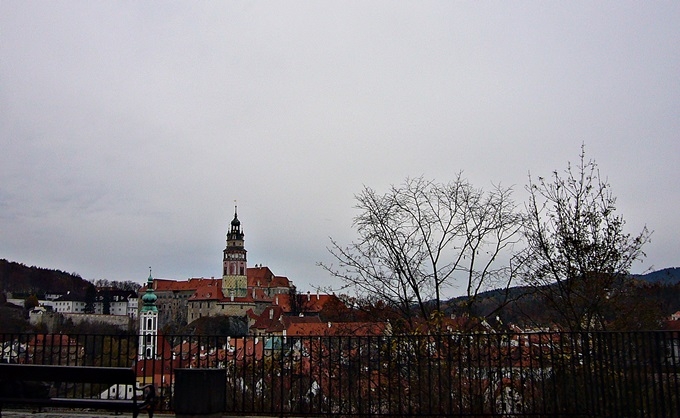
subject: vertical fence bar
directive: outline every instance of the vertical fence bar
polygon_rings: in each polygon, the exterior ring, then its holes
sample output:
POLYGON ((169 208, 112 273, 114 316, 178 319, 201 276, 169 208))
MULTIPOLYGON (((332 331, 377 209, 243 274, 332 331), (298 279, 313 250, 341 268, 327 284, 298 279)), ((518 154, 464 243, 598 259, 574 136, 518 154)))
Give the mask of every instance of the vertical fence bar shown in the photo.
POLYGON ((664 392, 662 365, 661 366, 662 358, 662 348, 661 341, 662 333, 654 333, 649 336, 654 340, 652 360, 651 358, 652 365, 652 369, 651 371, 655 397, 656 413, 663 417, 667 416, 665 406, 666 398, 664 392))
POLYGON ((625 407, 628 411, 637 411, 638 406, 637 397, 636 382, 635 359, 636 337, 635 333, 629 332, 623 332, 621 334, 623 342, 623 352, 622 362, 624 370, 624 378, 626 383, 625 398, 626 398, 625 407))
POLYGON ((462 336, 458 335, 457 348, 457 364, 458 404, 458 413, 462 414, 464 410, 464 398, 463 400, 464 392, 464 377, 463 356, 464 351, 462 346, 463 340, 462 336))
MULTIPOLYGON (((602 414, 602 411, 607 409, 603 405, 606 401, 606 393, 605 389, 606 385, 605 377, 605 373, 598 373, 594 375, 596 380, 595 385, 597 391, 596 414, 602 414)), ((591 333, 593 340, 593 348, 594 346, 593 355, 594 365, 597 370, 604 371, 605 367, 602 361, 602 339, 600 333, 591 333)))
POLYGON ((578 376, 576 367, 576 363, 578 360, 578 356, 574 339, 574 334, 570 332, 561 336, 563 350, 563 356, 567 364, 564 368, 565 374, 568 372, 567 380, 571 389, 565 397, 566 405, 571 405, 574 413, 582 413, 577 394, 578 384, 578 376), (563 343, 566 339, 566 344, 563 343))
POLYGON ((527 365, 528 369, 527 371, 529 378, 529 383, 528 383, 530 395, 531 403, 531 407, 530 411, 533 413, 537 411, 537 398, 536 394, 537 386, 535 383, 535 369, 534 350, 532 338, 534 336, 531 334, 526 334, 527 346, 527 365))
POLYGON ((673 383, 671 392, 673 395, 673 399, 675 403, 674 411, 680 411, 680 384, 678 375, 680 371, 680 359, 677 352, 680 350, 680 333, 676 332, 671 332, 670 337, 671 341, 669 349, 670 353, 670 362, 669 369, 673 376, 673 383))
POLYGON ((654 335, 647 335, 648 345, 648 354, 646 375, 648 376, 648 381, 651 387, 651 396, 652 398, 650 411, 652 416, 656 416, 657 411, 660 400, 657 393, 656 374, 656 364, 654 339, 654 335))
POLYGON ((401 415, 404 411, 405 401, 406 401, 405 396, 408 389, 403 383, 405 379, 404 367, 402 362, 403 344, 404 336, 397 336, 395 343, 395 350, 394 354, 396 367, 394 373, 396 386, 394 392, 396 392, 393 399, 397 405, 397 413, 401 415))
POLYGON ((666 403, 671 399, 672 395, 670 391, 668 391, 669 387, 666 383, 665 379, 666 373, 664 373, 666 356, 665 355, 665 350, 666 344, 665 333, 654 333, 656 350, 655 361, 657 365, 658 381, 661 403, 661 415, 665 417, 667 413, 666 403))
POLYGON ((515 404, 515 408, 514 412, 518 414, 524 414, 528 412, 528 406, 527 401, 529 397, 527 389, 528 382, 527 375, 527 363, 524 359, 527 357, 525 353, 526 335, 524 334, 514 334, 513 337, 517 342, 516 349, 511 360, 513 365, 517 370, 517 380, 516 384, 518 393, 519 402, 515 404))
POLYGON ((649 351, 649 339, 644 337, 646 337, 642 332, 639 337, 640 337, 640 342, 642 346, 642 358, 640 362, 640 369, 642 376, 641 382, 643 385, 643 389, 641 392, 644 397, 644 410, 641 411, 646 415, 650 415, 653 408, 653 404, 650 398, 649 377, 648 365, 650 356, 649 351))
POLYGON ((613 348, 614 341, 612 333, 604 331, 603 336, 605 343, 603 348, 605 352, 604 355, 604 360, 607 366, 608 376, 609 377, 607 386, 608 392, 608 397, 610 398, 609 409, 614 411, 615 416, 620 416, 619 405, 619 401, 617 392, 618 382, 618 375, 615 362, 614 347, 613 348))

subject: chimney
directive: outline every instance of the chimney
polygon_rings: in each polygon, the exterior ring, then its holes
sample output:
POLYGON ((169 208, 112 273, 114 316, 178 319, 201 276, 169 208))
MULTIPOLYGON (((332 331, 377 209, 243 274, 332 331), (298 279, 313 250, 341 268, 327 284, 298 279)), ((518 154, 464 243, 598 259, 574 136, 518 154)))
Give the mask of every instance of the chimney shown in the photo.
POLYGON ((318 301, 320 297, 319 293, 319 290, 317 288, 316 297, 318 301))
POLYGON ((311 299, 311 295, 309 290, 307 293, 307 298, 309 302, 311 299))

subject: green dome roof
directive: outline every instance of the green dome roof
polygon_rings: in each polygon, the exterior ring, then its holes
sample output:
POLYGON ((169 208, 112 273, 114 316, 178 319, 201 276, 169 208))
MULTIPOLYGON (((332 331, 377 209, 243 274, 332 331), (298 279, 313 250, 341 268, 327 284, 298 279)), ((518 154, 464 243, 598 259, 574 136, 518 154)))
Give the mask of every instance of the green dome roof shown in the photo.
POLYGON ((145 293, 141 298, 143 303, 142 312, 152 311, 157 312, 158 310, 154 303, 157 301, 157 295, 155 295, 153 287, 153 279, 150 271, 150 273, 147 282, 147 288, 145 293))

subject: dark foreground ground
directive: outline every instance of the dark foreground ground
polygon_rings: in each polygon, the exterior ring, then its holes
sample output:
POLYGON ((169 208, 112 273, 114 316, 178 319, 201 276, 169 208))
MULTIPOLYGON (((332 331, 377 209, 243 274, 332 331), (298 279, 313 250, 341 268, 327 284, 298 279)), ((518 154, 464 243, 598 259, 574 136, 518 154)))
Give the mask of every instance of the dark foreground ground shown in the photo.
MULTIPOLYGON (((34 412, 34 410, 26 409, 2 409, 2 418, 87 418, 115 418, 132 417, 132 413, 126 413, 116 414, 112 412, 100 411, 93 411, 89 412, 81 410, 77 411, 59 410, 49 410, 41 412, 34 412)), ((154 414, 154 418, 165 418, 174 417, 174 414, 154 414)), ((138 418, 148 418, 148 414, 139 414, 138 418)))
MULTIPOLYGON (((48 410, 41 412, 35 412, 35 410, 25 409, 2 409, 2 418, 117 418, 132 417, 132 413, 126 413, 116 414, 112 412, 100 411, 93 411, 89 412, 81 410, 76 411, 60 410, 48 410)), ((154 413, 154 418, 175 418, 175 414, 154 413)), ((148 418, 148 414, 144 413, 140 413, 138 418, 148 418)), ((261 416, 257 417, 239 416, 237 418, 262 418, 261 416)), ((222 415, 222 418, 231 418, 231 415, 222 415)))

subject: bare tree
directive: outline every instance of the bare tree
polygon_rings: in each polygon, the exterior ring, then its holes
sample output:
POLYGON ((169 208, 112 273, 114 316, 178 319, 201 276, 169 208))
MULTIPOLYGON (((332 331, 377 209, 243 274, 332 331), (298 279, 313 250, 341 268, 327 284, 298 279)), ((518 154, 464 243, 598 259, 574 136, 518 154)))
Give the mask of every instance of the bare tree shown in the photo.
POLYGON ((355 197, 360 214, 353 221, 360 238, 345 248, 332 239, 329 251, 337 262, 337 266, 320 264, 329 272, 343 281, 347 287, 353 287, 362 298, 383 301, 399 309, 408 319, 418 315, 429 320, 433 312, 442 312, 443 291, 460 280, 464 282, 470 308, 478 293, 491 287, 508 286, 511 276, 508 265, 501 266, 504 254, 509 254, 520 234, 521 218, 511 197, 512 189, 498 186, 487 192, 474 187, 459 174, 455 180, 443 184, 421 178, 407 179, 401 186, 392 186, 388 192, 382 195, 367 187, 355 197))
POLYGON ((527 205, 528 217, 524 233, 527 245, 524 260, 525 272, 522 279, 539 294, 553 313, 557 323, 571 330, 605 329, 607 315, 614 306, 623 281, 627 276, 633 262, 644 257, 643 247, 650 239, 651 234, 645 226, 639 234, 632 236, 623 230, 625 223, 622 216, 616 214, 616 200, 606 179, 601 178, 597 165, 593 160, 586 161, 584 147, 582 147, 579 163, 575 168, 569 163, 563 175, 555 171, 549 181, 539 176, 537 184, 530 177, 527 190, 531 196, 527 205))

